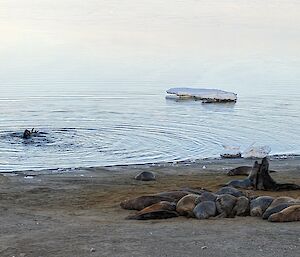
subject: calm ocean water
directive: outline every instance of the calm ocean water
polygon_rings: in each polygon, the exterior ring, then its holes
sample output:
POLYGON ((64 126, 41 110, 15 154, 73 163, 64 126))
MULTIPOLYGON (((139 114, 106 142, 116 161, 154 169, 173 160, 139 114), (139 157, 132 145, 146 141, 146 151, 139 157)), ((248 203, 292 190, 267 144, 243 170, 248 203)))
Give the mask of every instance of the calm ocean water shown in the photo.
POLYGON ((80 0, 42 1, 1 0, 0 8, 0 172, 33 169, 65 168, 165 162, 177 160, 191 160, 219 156, 223 145, 239 145, 243 149, 252 144, 272 146, 272 154, 300 154, 300 16, 300 1, 264 0, 260 1, 174 0, 160 1, 80 0), (194 87, 217 88, 238 93, 237 104, 205 104, 193 101, 174 101, 165 99, 165 90, 171 87, 194 87), (24 129, 33 127, 43 132, 41 137, 25 140, 20 137, 24 129))

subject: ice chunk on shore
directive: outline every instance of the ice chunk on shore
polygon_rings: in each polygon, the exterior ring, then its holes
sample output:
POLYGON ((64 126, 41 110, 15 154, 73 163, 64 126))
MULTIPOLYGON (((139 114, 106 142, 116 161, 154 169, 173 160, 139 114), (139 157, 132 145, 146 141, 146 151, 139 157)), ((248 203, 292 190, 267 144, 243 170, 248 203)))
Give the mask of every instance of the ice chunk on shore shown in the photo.
MULTIPOLYGON (((235 102, 237 99, 237 94, 230 92, 225 91, 216 89, 193 88, 171 88, 166 91, 166 92, 171 95, 175 95, 179 98, 193 98, 202 100, 206 102, 235 102)), ((167 96, 167 98, 171 98, 173 97, 167 96)))
POLYGON ((251 146, 246 149, 243 153, 243 158, 263 158, 267 156, 271 151, 271 147, 266 145, 264 146, 251 146))
POLYGON ((227 146, 223 145, 224 148, 221 154, 219 155, 223 158, 239 158, 241 157, 241 153, 240 148, 239 146, 227 146))

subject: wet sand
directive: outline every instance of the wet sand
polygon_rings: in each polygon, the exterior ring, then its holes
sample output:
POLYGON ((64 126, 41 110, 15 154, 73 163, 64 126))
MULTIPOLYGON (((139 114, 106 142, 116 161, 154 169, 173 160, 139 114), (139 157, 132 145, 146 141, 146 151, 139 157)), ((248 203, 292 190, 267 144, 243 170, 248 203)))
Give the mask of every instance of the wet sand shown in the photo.
MULTIPOLYGON (((46 174, 42 171, 36 176, 30 172, 20 173, 15 176, 8 174, 0 177, 0 256, 30 256, 34 257, 45 256, 59 256, 63 257, 86 256, 153 256, 157 257, 164 256, 176 257, 191 256, 293 256, 300 256, 300 222, 284 223, 270 223, 255 217, 238 217, 231 219, 209 220, 198 220, 181 217, 165 220, 143 221, 125 220, 126 216, 135 212, 121 209, 118 204, 123 200, 132 197, 186 187, 195 188, 204 188, 214 191, 218 189, 220 185, 235 178, 226 176, 227 169, 243 165, 251 165, 253 161, 241 160, 209 160, 189 165, 182 164, 143 168, 157 173, 157 181, 149 182, 134 181, 133 177, 141 170, 141 166, 80 169, 70 173, 58 173, 46 174)), ((287 160, 271 160, 270 168, 279 171, 271 175, 279 182, 290 182, 300 184, 300 160, 296 158, 287 160)), ((250 193, 256 195, 271 195, 275 196, 284 195, 295 197, 300 197, 300 191, 278 192, 255 191, 250 193)))

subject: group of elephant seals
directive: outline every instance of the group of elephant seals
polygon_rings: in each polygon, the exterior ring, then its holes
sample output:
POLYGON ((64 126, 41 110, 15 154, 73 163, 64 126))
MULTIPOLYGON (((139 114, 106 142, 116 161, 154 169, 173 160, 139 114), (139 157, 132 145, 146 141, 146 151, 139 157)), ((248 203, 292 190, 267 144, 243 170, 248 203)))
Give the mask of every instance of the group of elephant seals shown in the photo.
POLYGON ((144 171, 135 176, 135 180, 146 181, 152 181, 156 180, 156 177, 154 173, 149 171, 144 171))
POLYGON ((31 130, 25 129, 25 132, 24 130, 22 138, 24 139, 28 139, 32 137, 33 135, 38 133, 38 132, 36 129, 35 131, 33 127, 31 130))
POLYGON ((267 219, 273 214, 279 212, 288 207, 294 205, 298 203, 300 204, 300 201, 298 200, 296 200, 290 197, 277 197, 266 210, 263 215, 262 217, 263 219, 267 219))
POLYGON ((273 222, 300 221, 300 198, 296 199, 284 196, 275 198, 268 196, 253 196, 249 197, 242 192, 230 187, 225 188, 215 193, 204 191, 199 191, 199 194, 191 193, 188 191, 178 190, 163 192, 152 195, 142 196, 120 202, 123 209, 137 210, 138 212, 128 217, 128 219, 140 220, 173 218, 179 216, 183 216, 191 218, 204 219, 215 218, 232 218, 236 216, 254 216, 263 218, 273 222))
POLYGON ((261 217, 269 206, 270 206, 274 199, 273 197, 267 196, 261 196, 254 199, 250 202, 250 215, 252 216, 256 216, 261 217))
POLYGON ((232 180, 225 185, 227 186, 244 189, 264 190, 271 191, 295 190, 300 190, 300 185, 295 184, 291 183, 278 183, 271 177, 269 167, 269 163, 267 158, 263 158, 260 164, 256 161, 251 169, 247 166, 243 166, 233 169, 227 173, 231 175, 244 173, 245 174, 250 171, 250 172, 247 178, 240 180, 232 180))
POLYGON ((287 222, 296 221, 300 221, 300 204, 296 204, 298 205, 293 205, 289 207, 284 209, 281 211, 277 213, 272 214, 268 219, 268 221, 273 222, 287 222))

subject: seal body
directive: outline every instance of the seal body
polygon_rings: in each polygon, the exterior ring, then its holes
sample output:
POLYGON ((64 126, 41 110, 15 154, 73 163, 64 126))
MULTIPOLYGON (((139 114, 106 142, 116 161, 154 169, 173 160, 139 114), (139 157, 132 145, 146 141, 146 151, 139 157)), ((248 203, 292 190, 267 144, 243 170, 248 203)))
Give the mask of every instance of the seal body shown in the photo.
POLYGON ((142 220, 153 219, 164 219, 168 218, 177 217, 178 215, 176 211, 176 204, 165 201, 161 201, 161 202, 154 204, 143 209, 134 215, 128 217, 128 219, 142 220))
POLYGON ((232 214, 233 207, 234 207, 237 200, 238 199, 234 196, 229 194, 221 194, 223 195, 219 195, 216 200, 216 207, 219 214, 218 218, 219 217, 225 217, 223 218, 230 217, 234 217, 233 212, 232 214))
POLYGON ((149 171, 144 171, 135 176, 135 180, 146 181, 152 181, 156 180, 156 177, 154 173, 149 171))
POLYGON ((261 196, 256 198, 252 200, 251 199, 250 206, 250 215, 253 216, 257 216, 261 217, 264 213, 266 210, 271 204, 274 199, 273 197, 267 196, 261 196))
POLYGON ((238 197, 234 207, 232 211, 234 216, 236 215, 239 216, 248 216, 250 213, 250 201, 247 197, 243 196, 239 197, 238 197))
POLYGON ((195 201, 195 203, 196 205, 201 202, 208 201, 213 201, 213 203, 216 199, 218 195, 215 194, 210 192, 205 192, 201 194, 195 201))
POLYGON ((142 196, 131 199, 126 200, 121 202, 120 205, 123 209, 136 210, 141 210, 149 206, 159 202, 164 201, 173 202, 172 198, 168 197, 161 196, 157 195, 150 195, 148 196, 142 196))
POLYGON ((285 222, 300 221, 300 204, 297 204, 284 209, 281 211, 277 213, 272 214, 268 219, 268 221, 273 222, 285 222))
POLYGON ((249 175, 252 169, 252 167, 250 166, 242 166, 235 168, 228 171, 227 174, 228 176, 243 175, 249 175))
POLYGON ((250 189, 254 186, 253 185, 252 181, 248 178, 247 178, 243 180, 236 180, 230 181, 227 185, 227 186, 236 187, 234 188, 250 189))
POLYGON ((235 188, 227 186, 225 187, 223 187, 215 193, 218 195, 225 194, 229 194, 234 196, 237 197, 244 196, 244 193, 235 188))
POLYGON ((282 196, 284 197, 279 197, 273 200, 273 201, 269 207, 267 208, 262 217, 264 219, 268 219, 268 217, 274 213, 280 212, 282 210, 294 204, 297 200, 293 198, 289 197, 286 197, 282 196))
POLYGON ((198 219, 207 219, 210 217, 214 217, 216 214, 217 208, 216 210, 216 205, 214 201, 203 201, 196 205, 194 209, 193 210, 194 216, 198 219))
POLYGON ((177 204, 176 209, 176 210, 181 216, 194 217, 194 215, 193 211, 195 207, 196 206, 195 201, 199 196, 200 195, 193 194, 189 194, 180 199, 177 204))

